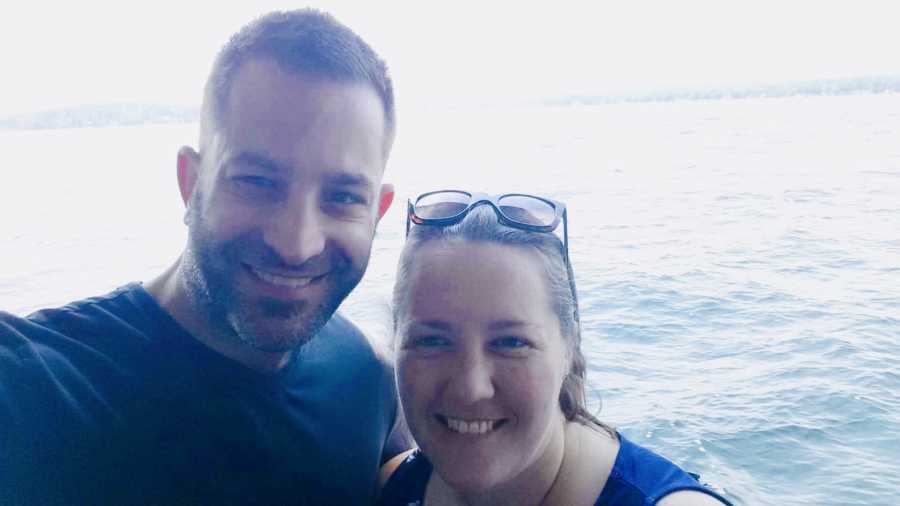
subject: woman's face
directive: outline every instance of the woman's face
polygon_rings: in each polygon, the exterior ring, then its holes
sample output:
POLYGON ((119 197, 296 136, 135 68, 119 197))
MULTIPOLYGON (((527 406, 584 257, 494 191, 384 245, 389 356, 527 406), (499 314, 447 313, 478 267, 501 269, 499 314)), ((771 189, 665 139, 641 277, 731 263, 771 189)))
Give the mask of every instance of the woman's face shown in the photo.
POLYGON ((552 309, 544 268, 535 253, 507 245, 465 242, 456 244, 438 243, 424 245, 414 259, 398 316, 398 385, 407 420, 414 437, 445 482, 460 491, 476 491, 509 484, 516 478, 532 476, 544 466, 553 464, 551 454, 561 451, 564 419, 558 399, 569 361, 559 322, 552 309))

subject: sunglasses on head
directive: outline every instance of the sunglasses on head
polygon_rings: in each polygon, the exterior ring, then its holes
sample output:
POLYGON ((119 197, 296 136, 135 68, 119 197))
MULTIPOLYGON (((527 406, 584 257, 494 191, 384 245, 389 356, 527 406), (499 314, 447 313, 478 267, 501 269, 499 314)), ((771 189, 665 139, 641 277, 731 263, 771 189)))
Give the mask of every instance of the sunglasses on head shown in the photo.
POLYGON ((474 193, 457 190, 440 190, 422 194, 414 200, 409 200, 406 221, 406 232, 408 236, 411 224, 431 226, 448 226, 460 222, 471 210, 480 205, 489 205, 495 212, 500 223, 512 227, 535 232, 552 232, 558 227, 559 223, 563 222, 563 240, 565 251, 565 261, 569 263, 568 252, 567 215, 565 204, 548 198, 525 194, 505 194, 493 196, 481 193, 474 193))

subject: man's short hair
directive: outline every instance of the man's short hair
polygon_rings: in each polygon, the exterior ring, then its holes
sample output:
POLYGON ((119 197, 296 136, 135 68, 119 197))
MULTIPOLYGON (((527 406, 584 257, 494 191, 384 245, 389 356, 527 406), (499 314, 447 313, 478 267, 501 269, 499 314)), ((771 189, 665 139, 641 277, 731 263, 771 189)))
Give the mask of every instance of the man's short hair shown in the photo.
POLYGON ((273 12, 258 18, 237 32, 220 51, 214 63, 205 88, 202 112, 200 138, 201 152, 208 143, 208 138, 223 118, 226 104, 235 75, 243 63, 254 58, 270 58, 286 71, 348 83, 361 83, 370 85, 382 102, 385 118, 385 157, 389 151, 395 131, 395 118, 393 88, 386 64, 364 40, 329 14, 313 9, 302 9, 293 11, 273 12))

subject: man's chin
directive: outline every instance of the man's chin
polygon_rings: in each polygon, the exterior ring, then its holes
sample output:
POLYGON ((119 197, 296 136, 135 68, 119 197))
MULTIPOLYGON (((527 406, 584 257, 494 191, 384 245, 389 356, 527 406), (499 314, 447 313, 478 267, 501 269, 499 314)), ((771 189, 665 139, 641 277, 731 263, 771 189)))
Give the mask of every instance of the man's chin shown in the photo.
POLYGON ((343 297, 336 296, 340 291, 332 289, 325 296, 315 300, 303 300, 289 301, 268 296, 242 297, 235 297, 227 315, 228 323, 241 342, 254 349, 270 353, 279 353, 292 351, 312 340, 333 315, 343 297))
POLYGON ((243 343, 256 350, 268 353, 282 353, 294 350, 310 341, 316 334, 320 327, 310 329, 308 320, 301 323, 293 324, 285 324, 285 322, 277 322, 280 324, 267 324, 260 322, 254 322, 254 324, 239 324, 234 327, 239 338, 243 343))
POLYGON ((267 354, 280 355, 293 352, 304 345, 309 340, 298 340, 290 342, 286 342, 282 341, 278 342, 268 341, 260 341, 259 340, 248 343, 253 349, 253 350, 267 354))

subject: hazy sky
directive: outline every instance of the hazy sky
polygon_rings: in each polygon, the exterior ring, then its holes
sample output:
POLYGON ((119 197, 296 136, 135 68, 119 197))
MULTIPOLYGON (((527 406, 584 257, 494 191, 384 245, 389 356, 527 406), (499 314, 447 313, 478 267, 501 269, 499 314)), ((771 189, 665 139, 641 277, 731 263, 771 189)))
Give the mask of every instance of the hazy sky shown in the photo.
POLYGON ((22 112, 86 103, 117 101, 143 101, 192 104, 199 102, 202 86, 215 52, 232 32, 257 15, 272 10, 310 5, 327 10, 361 34, 387 59, 395 78, 400 106, 471 98, 512 97, 663 88, 671 86, 708 86, 883 74, 900 75, 900 30, 896 30, 897 2, 858 0, 840 2, 820 1, 762 0, 740 2, 687 0, 671 1, 438 2, 334 0, 304 3, 262 0, 251 2, 142 2, 117 1, 44 2, 37 0, 6 8, 0 24, 0 53, 3 71, 0 117, 22 112))

